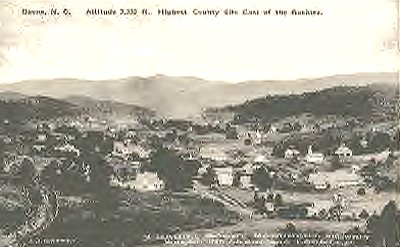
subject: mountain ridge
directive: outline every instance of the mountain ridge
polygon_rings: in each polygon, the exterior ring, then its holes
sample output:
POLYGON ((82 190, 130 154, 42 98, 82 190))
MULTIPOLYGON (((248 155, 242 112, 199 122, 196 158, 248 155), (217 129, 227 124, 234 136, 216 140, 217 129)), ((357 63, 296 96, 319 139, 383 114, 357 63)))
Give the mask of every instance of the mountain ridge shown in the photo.
POLYGON ((340 75, 317 78, 286 81, 287 80, 269 80, 246 81, 238 83, 232 83, 217 81, 210 81, 195 77, 171 77, 163 75, 157 75, 149 77, 131 77, 114 80, 106 80, 96 81, 72 79, 37 80, 6 84, 0 84, 0 91, 7 91, 29 95, 41 95, 60 99, 64 99, 73 96, 86 96, 98 100, 112 101, 144 107, 155 111, 162 116, 177 118, 185 118, 198 115, 205 109, 243 103, 244 101, 254 99, 268 95, 300 94, 304 92, 308 92, 341 85, 360 85, 392 83, 398 83, 398 75, 394 73, 362 73, 351 75, 340 75))
POLYGON ((235 117, 236 121, 244 123, 253 121, 257 118, 257 121, 266 122, 283 118, 297 116, 306 113, 316 116, 322 116, 333 115, 347 117, 354 117, 366 120, 393 120, 397 117, 399 96, 398 98, 398 85, 392 85, 388 88, 376 87, 376 84, 364 86, 341 86, 329 88, 313 92, 307 92, 298 94, 267 96, 247 101, 241 104, 227 106, 222 108, 209 109, 209 112, 222 113, 232 113, 235 117))

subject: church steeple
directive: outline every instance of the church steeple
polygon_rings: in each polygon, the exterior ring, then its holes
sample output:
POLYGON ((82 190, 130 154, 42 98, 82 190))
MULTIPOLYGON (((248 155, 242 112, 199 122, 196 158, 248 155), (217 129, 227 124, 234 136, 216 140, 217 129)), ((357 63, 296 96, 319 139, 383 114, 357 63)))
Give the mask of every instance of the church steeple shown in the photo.
POLYGON ((308 150, 308 154, 311 155, 313 153, 312 149, 312 145, 309 145, 308 150))

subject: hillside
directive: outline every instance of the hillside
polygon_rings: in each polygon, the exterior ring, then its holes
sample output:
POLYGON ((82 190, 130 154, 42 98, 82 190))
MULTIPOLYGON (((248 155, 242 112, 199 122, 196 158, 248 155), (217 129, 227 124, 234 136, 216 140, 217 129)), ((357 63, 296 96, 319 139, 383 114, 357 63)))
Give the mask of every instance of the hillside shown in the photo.
POLYGON ((34 97, 28 97, 19 99, 9 100, 0 100, 0 117, 4 120, 2 124, 6 121, 13 123, 21 123, 28 120, 34 119, 38 119, 42 120, 49 119, 62 116, 71 116, 79 113, 79 108, 75 105, 63 101, 42 96, 36 96, 34 97))
POLYGON ((90 115, 96 117, 115 117, 138 116, 153 116, 154 112, 146 108, 134 105, 126 104, 118 102, 103 100, 96 100, 89 97, 81 96, 71 96, 64 99, 65 101, 75 105, 79 107, 81 113, 90 115))
POLYGON ((13 101, 20 100, 26 98, 27 98, 27 96, 19 93, 11 92, 7 92, 8 91, 4 92, 0 92, 0 100, 5 101, 13 101))
POLYGON ((76 116, 84 114, 94 117, 111 117, 154 116, 153 112, 145 108, 137 106, 108 101, 100 101, 85 97, 77 96, 61 100, 43 96, 35 96, 31 97, 20 94, 7 93, 6 97, 0 98, 0 117, 4 120, 2 124, 9 122, 10 123, 22 123, 32 119, 45 120, 60 117, 76 116))
POLYGON ((369 86, 357 87, 336 87, 314 92, 304 93, 299 95, 269 96, 248 101, 243 104, 226 107, 222 109, 214 109, 217 111, 234 113, 241 122, 245 122, 252 121, 255 117, 262 121, 268 121, 285 117, 299 115, 305 113, 309 113, 318 116, 330 115, 343 116, 350 116, 365 119, 393 119, 397 116, 396 105, 398 98, 398 90, 395 85, 387 85, 384 87, 369 86))
POLYGON ((362 74, 330 76, 321 78, 281 81, 248 81, 233 83, 209 81, 193 77, 172 77, 160 75, 149 77, 133 77, 115 80, 91 81, 75 79, 63 79, 32 81, 26 81, 9 84, 0 84, 0 92, 14 92, 32 96, 39 95, 62 99, 72 96, 83 96, 92 98, 96 100, 120 102, 126 104, 131 104, 154 110, 160 115, 178 118, 184 118, 197 115, 207 108, 222 107, 229 105, 241 104, 247 100, 251 100, 269 95, 275 95, 298 94, 341 85, 352 86, 387 83, 395 83, 398 79, 395 73, 364 73, 362 74))

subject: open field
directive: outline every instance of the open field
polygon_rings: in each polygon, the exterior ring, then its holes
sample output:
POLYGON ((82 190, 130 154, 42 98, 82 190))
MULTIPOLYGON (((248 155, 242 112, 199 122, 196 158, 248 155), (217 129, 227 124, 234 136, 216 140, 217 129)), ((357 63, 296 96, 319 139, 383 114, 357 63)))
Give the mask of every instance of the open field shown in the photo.
POLYGON ((129 191, 125 191, 118 194, 117 199, 115 204, 107 206, 95 203, 83 205, 82 207, 65 207, 61 208, 57 218, 53 223, 51 228, 41 234, 38 238, 56 238, 79 239, 79 246, 115 246, 110 243, 118 243, 118 246, 135 246, 142 243, 147 233, 162 234, 171 234, 183 231, 190 231, 196 229, 227 225, 236 223, 238 218, 236 214, 228 211, 221 205, 208 199, 202 199, 190 193, 178 193, 174 194, 154 193, 136 193, 129 191))

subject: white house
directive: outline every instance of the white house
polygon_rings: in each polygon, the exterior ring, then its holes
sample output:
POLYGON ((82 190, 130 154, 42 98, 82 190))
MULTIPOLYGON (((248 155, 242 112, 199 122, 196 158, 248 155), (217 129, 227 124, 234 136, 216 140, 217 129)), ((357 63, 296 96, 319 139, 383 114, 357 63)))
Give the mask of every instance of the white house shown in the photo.
POLYGON ((368 147, 368 141, 364 138, 362 138, 359 143, 361 147, 366 148, 368 147))
POLYGON ((246 163, 241 169, 240 174, 240 187, 244 189, 250 188, 253 186, 252 181, 252 176, 254 172, 254 168, 252 164, 250 163, 246 163))
POLYGON ((121 157, 127 156, 131 154, 136 154, 141 158, 149 158, 151 153, 151 151, 149 150, 147 150, 141 146, 135 144, 128 141, 123 142, 117 141, 114 142, 113 151, 113 155, 118 156, 123 156, 121 157))
POLYGON ((134 180, 130 180, 125 182, 120 181, 117 177, 113 176, 111 179, 110 184, 113 186, 118 186, 124 188, 132 189, 141 192, 148 192, 159 191, 165 188, 165 183, 158 177, 157 173, 151 172, 146 172, 142 173, 139 173, 134 180))
POLYGON ((34 144, 36 145, 32 145, 32 150, 37 152, 41 152, 45 150, 46 149, 46 145, 40 144, 34 144))
POLYGON ((333 172, 322 172, 314 173, 309 175, 308 180, 314 187, 315 189, 320 190, 324 190, 330 187, 335 189, 340 188, 350 187, 362 185, 363 181, 361 177, 357 174, 349 170, 345 169, 341 169, 333 172))
POLYGON ((117 179, 124 182, 127 181, 135 179, 137 174, 139 173, 141 167, 141 163, 139 162, 127 162, 123 160, 115 159, 114 160, 110 160, 109 163, 112 164, 113 172, 117 179))
POLYGON ((123 156, 131 154, 134 152, 134 146, 133 144, 119 141, 115 141, 113 145, 113 154, 119 156, 123 156))
POLYGON ((329 188, 329 184, 327 176, 325 174, 317 173, 311 173, 313 174, 309 174, 308 178, 308 182, 311 183, 316 190, 325 190, 329 188))
POLYGON ((344 144, 342 144, 335 152, 336 155, 340 158, 347 158, 352 156, 353 154, 352 150, 349 148, 344 144))
POLYGON ((269 133, 273 134, 278 132, 278 128, 276 126, 272 125, 271 125, 268 131, 269 133))
POLYGON ((252 187, 253 185, 251 180, 252 176, 248 174, 242 174, 240 177, 240 187, 244 189, 247 189, 252 187))
POLYGON ((228 158, 228 156, 226 152, 219 147, 217 146, 205 146, 200 149, 200 155, 202 158, 209 159, 217 161, 226 161, 228 158))
POLYGON ((242 174, 251 175, 253 174, 254 170, 254 168, 252 164, 250 163, 245 164, 242 168, 242 174))
POLYGON ((275 210, 275 206, 273 202, 265 202, 264 207, 265 205, 265 209, 267 213, 273 213, 275 210))
POLYGON ((43 133, 39 134, 36 136, 36 141, 40 143, 46 142, 48 137, 47 134, 43 133))
POLYGON ((321 153, 314 153, 311 146, 309 146, 308 152, 305 158, 306 162, 316 164, 322 164, 324 161, 324 155, 321 153))
POLYGON ((80 150, 75 147, 75 146, 68 143, 66 143, 64 144, 56 147, 53 149, 61 152, 71 153, 75 153, 76 156, 79 156, 80 154, 80 150))
POLYGON ((262 143, 263 137, 263 135, 258 131, 256 131, 255 134, 254 140, 254 144, 258 145, 262 143))
POLYGON ((204 166, 200 166, 198 169, 197 174, 200 176, 207 173, 208 169, 209 169, 210 165, 202 165, 204 166))
POLYGON ((342 188, 349 187, 358 186, 363 184, 363 181, 362 177, 351 170, 340 169, 333 172, 327 173, 328 179, 330 184, 332 188, 342 188))
POLYGON ((165 183, 158 177, 157 173, 149 172, 145 172, 137 175, 135 182, 134 189, 138 191, 144 192, 151 191, 158 191, 164 189, 165 185, 165 183))
POLYGON ((233 184, 234 176, 234 172, 233 167, 215 167, 217 168, 213 168, 215 172, 217 177, 218 183, 221 186, 232 186, 233 184))
POLYGON ((261 132, 258 130, 253 131, 255 130, 242 129, 238 129, 239 133, 238 135, 239 139, 246 141, 246 140, 250 140, 251 143, 255 145, 261 145, 265 137, 262 132, 261 132))
POLYGON ((140 158, 144 159, 148 159, 149 158, 151 154, 151 150, 149 149, 144 148, 144 147, 139 145, 135 145, 134 147, 133 145, 133 152, 137 154, 140 158))
POLYGON ((285 151, 284 156, 287 159, 292 159, 298 157, 300 154, 300 152, 296 149, 292 147, 290 147, 285 151))

